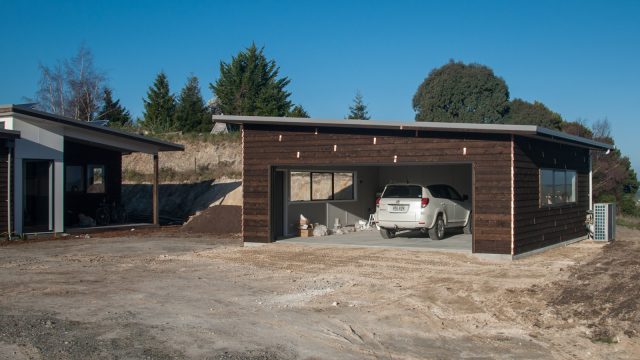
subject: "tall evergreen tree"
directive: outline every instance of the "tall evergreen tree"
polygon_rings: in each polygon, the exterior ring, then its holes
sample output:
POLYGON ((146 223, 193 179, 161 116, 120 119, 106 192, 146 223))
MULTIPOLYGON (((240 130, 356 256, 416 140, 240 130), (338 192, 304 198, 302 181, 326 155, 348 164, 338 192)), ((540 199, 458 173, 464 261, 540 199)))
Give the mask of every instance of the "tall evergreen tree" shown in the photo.
POLYGON ((153 84, 149 89, 147 93, 147 99, 143 100, 145 109, 143 116, 142 127, 152 132, 157 133, 170 131, 174 129, 175 101, 174 96, 170 94, 169 82, 164 72, 160 72, 157 76, 153 84))
POLYGON ((198 77, 192 76, 187 79, 187 83, 181 91, 178 99, 175 116, 175 129, 185 132, 201 132, 210 131, 212 126, 212 122, 210 114, 201 94, 198 77))
POLYGON ((369 120, 370 118, 367 108, 367 105, 364 103, 362 94, 358 91, 355 96, 353 101, 353 105, 349 107, 350 112, 346 119, 369 120))
POLYGON ((304 118, 309 118, 310 116, 306 110, 300 105, 295 105, 288 111, 286 115, 287 117, 304 118))
POLYGON ((109 120, 109 124, 117 126, 123 126, 131 123, 131 117, 129 111, 124 108, 120 103, 120 100, 114 100, 112 96, 112 90, 106 87, 103 92, 103 105, 99 111, 97 118, 100 119, 109 120))
POLYGON ((465 64, 461 62, 450 61, 442 67, 432 70, 427 77, 419 87, 413 99, 413 106, 416 113, 416 121, 454 122, 477 123, 501 123, 508 110, 509 91, 504 80, 496 76, 490 68, 479 64, 465 64))
POLYGON ((220 62, 220 77, 210 87, 219 101, 220 108, 224 114, 237 115, 280 116, 285 116, 293 104, 288 100, 290 93, 284 89, 291 81, 286 77, 279 78, 279 68, 274 60, 267 60, 263 52, 263 48, 259 49, 253 44, 233 58, 230 63, 220 62))

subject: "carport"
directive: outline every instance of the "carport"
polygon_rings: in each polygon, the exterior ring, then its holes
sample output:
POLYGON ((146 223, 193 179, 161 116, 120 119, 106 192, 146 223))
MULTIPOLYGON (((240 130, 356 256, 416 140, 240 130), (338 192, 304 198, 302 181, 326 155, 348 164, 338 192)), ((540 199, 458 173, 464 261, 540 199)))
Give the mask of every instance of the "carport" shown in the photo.
POLYGON ((290 234, 297 218, 302 213, 313 221, 331 226, 336 217, 344 225, 356 222, 374 211, 375 194, 385 184, 391 182, 442 182, 457 187, 471 199, 472 223, 472 252, 515 256, 531 251, 583 238, 585 233, 583 225, 585 213, 591 206, 591 152, 607 150, 610 145, 535 126, 415 122, 411 123, 350 120, 333 120, 217 115, 213 120, 242 125, 243 173, 243 241, 271 242, 290 234))

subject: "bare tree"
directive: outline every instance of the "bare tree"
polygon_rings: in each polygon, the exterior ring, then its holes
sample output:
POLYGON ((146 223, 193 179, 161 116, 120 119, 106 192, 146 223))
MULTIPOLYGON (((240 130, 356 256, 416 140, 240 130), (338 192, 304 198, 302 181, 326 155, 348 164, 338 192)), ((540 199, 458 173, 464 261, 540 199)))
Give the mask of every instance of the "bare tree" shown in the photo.
POLYGON ((67 115, 67 105, 68 93, 62 64, 59 61, 55 66, 49 67, 42 64, 39 65, 39 69, 41 73, 41 77, 39 81, 39 87, 33 100, 38 103, 38 107, 42 110, 61 115, 67 115))
POLYGON ((57 62, 55 66, 51 67, 40 64, 41 76, 35 98, 39 108, 45 111, 86 121, 93 120, 102 103, 102 94, 105 87, 106 77, 103 71, 95 69, 92 52, 86 46, 81 45, 76 55, 69 59, 57 62))
POLYGON ((610 123, 607 118, 603 118, 605 119, 595 121, 592 126, 593 138, 599 141, 610 143, 612 142, 611 131, 611 127, 610 123))

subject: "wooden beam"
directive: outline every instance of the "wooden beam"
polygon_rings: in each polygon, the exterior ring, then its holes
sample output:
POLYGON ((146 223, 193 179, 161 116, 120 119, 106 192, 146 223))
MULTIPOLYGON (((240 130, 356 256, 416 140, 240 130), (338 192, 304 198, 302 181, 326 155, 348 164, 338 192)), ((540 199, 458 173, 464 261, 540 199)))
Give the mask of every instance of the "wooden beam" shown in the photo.
POLYGON ((152 198, 152 212, 153 210, 152 219, 154 225, 159 225, 159 200, 158 196, 159 174, 159 158, 157 153, 153 155, 153 175, 152 198))

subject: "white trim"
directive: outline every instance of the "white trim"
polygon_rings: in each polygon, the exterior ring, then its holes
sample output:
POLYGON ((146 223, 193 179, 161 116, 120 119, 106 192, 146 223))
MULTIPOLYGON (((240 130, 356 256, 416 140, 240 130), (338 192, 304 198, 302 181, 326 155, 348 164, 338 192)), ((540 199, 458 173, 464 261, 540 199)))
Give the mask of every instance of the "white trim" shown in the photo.
MULTIPOLYGON (((242 167, 241 171, 242 187, 242 198, 243 200, 241 210, 241 235, 243 243, 245 238, 245 231, 244 226, 245 222, 244 217, 244 203, 246 198, 245 195, 245 185, 244 181, 245 177, 244 170, 246 161, 245 158, 245 133, 244 126, 241 126, 241 151, 242 167)), ((268 209, 268 219, 270 219, 270 209, 268 209)), ((271 177, 270 168, 269 170, 269 178, 271 177)), ((271 241, 269 233, 269 241, 271 241)), ((268 230, 270 227, 269 223, 268 230)))
POLYGON ((511 157, 510 161, 511 181, 511 192, 510 211, 511 219, 510 223, 511 241, 511 255, 514 256, 515 238, 515 232, 514 228, 515 216, 514 217, 515 210, 515 206, 514 204, 515 200, 515 196, 514 192, 515 188, 515 176, 514 165, 515 161, 514 148, 515 138, 514 140, 514 135, 511 135, 511 151, 510 155, 511 157))
POLYGON ((593 180, 592 159, 591 152, 590 150, 588 155, 589 157, 589 209, 593 211, 593 180))

